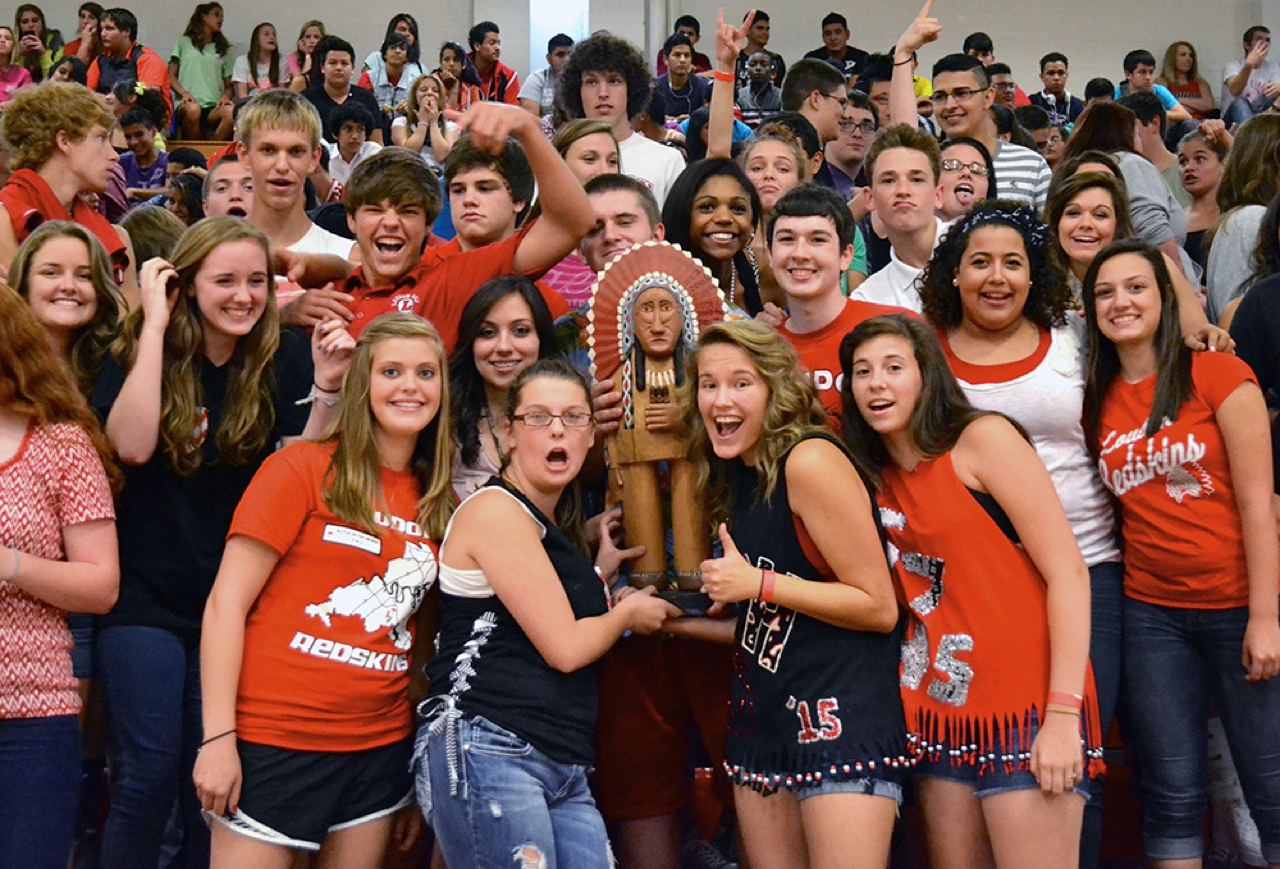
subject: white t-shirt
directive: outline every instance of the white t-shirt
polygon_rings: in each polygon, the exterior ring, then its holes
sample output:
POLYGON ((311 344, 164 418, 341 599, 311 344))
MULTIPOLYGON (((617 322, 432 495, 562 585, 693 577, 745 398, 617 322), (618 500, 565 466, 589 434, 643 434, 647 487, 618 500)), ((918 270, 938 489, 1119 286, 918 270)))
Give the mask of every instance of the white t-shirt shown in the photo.
POLYGON ((344 238, 328 231, 313 223, 307 233, 295 243, 288 246, 289 250, 298 253, 331 254, 348 259, 355 244, 354 240, 344 238))
MULTIPOLYGON (((443 175, 442 164, 436 159, 429 140, 425 138, 419 153, 424 162, 439 175, 443 175)), ((398 128, 406 130, 406 134, 410 134, 408 127, 408 118, 404 116, 398 116, 392 120, 391 128, 393 132, 398 128)), ((445 128, 447 132, 454 132, 458 128, 455 123, 446 119, 445 128)))
POLYGON ((1226 82, 1239 73, 1244 67, 1243 57, 1229 61, 1224 69, 1220 104, 1220 108, 1224 113, 1235 99, 1245 98, 1256 112, 1265 108, 1267 101, 1263 92, 1264 85, 1273 82, 1280 82, 1280 64, 1273 60, 1264 60, 1257 69, 1252 70, 1246 83, 1239 95, 1233 96, 1226 82))
POLYGON ((652 190, 660 208, 664 205, 669 190, 685 167, 685 160, 678 150, 660 144, 634 132, 619 144, 621 167, 623 173, 642 181, 652 190))
POLYGON ((282 57, 279 62, 278 81, 273 84, 270 80, 270 63, 260 63, 257 68, 257 76, 251 76, 248 55, 246 54, 238 57, 235 61, 231 80, 236 83, 250 84, 250 94, 274 87, 287 87, 291 80, 286 59, 282 57))
POLYGON ((1114 517, 1107 494, 1087 447, 1082 421, 1083 413, 1086 328, 1083 318, 1072 312, 1066 325, 1051 330, 1051 343, 1045 358, 1033 370, 1009 381, 971 384, 958 375, 958 382, 974 407, 1006 413, 1026 428, 1033 445, 1048 470, 1087 565, 1122 560, 1116 540, 1114 517))
POLYGON ((329 150, 329 173, 334 180, 345 185, 356 167, 359 163, 382 150, 383 146, 373 142, 366 141, 354 156, 350 162, 343 159, 339 147, 336 143, 324 142, 323 145, 329 150))
POLYGON ((538 102, 542 116, 549 115, 552 111, 556 85, 556 78, 551 75, 552 69, 548 67, 531 73, 522 83, 518 96, 522 100, 529 100, 538 102))
MULTIPOLYGON (((900 260, 895 250, 890 248, 890 263, 870 276, 849 295, 854 298, 869 302, 906 308, 917 313, 922 313, 922 301, 919 290, 923 270, 909 265, 900 260)), ((951 224, 936 218, 934 249, 951 224)))

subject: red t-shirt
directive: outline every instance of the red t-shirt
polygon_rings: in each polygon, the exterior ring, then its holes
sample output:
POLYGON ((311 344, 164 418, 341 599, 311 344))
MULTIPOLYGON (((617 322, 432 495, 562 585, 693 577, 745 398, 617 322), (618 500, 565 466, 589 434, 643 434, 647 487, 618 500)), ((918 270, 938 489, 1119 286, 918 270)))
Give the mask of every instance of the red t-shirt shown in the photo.
POLYGON ((1155 391, 1155 375, 1132 385, 1117 376, 1103 399, 1099 440, 1099 470, 1107 487, 1121 502, 1121 532, 1125 543, 1125 593, 1138 600, 1165 606, 1191 608, 1227 608, 1247 605, 1249 596, 1242 528, 1225 447, 1214 415, 1224 400, 1243 383, 1257 381, 1247 364, 1234 355, 1200 351, 1192 356, 1193 393, 1178 411, 1177 419, 1149 438, 1144 434, 1155 391))
MULTIPOLYGON (((462 312, 469 299, 482 284, 493 278, 514 273, 514 258, 521 243, 533 225, 532 221, 516 234, 502 241, 464 253, 447 244, 426 247, 418 264, 393 284, 374 288, 366 286, 362 268, 355 269, 345 281, 343 290, 357 298, 349 307, 355 315, 347 330, 355 337, 374 319, 382 314, 394 311, 416 313, 432 322, 440 333, 447 354, 452 353, 462 312)), ((539 285, 553 318, 568 312, 568 307, 558 294, 539 285)))
POLYGON ((415 522, 420 487, 411 472, 382 471, 383 494, 389 519, 380 507, 374 514, 383 531, 376 537, 336 517, 323 501, 322 492, 334 445, 308 442, 288 446, 267 459, 254 477, 235 512, 227 539, 241 534, 266 544, 282 555, 248 615, 236 709, 238 737, 252 742, 295 750, 354 751, 386 745, 410 735, 412 724, 408 693, 414 633, 413 615, 438 574, 437 543, 428 539, 415 522))
POLYGON ((821 403, 830 415, 839 419, 842 411, 841 394, 842 376, 838 351, 843 338, 859 324, 875 316, 908 312, 903 308, 878 304, 850 298, 837 318, 820 329, 805 333, 793 333, 784 322, 777 330, 794 348, 817 389, 821 403))

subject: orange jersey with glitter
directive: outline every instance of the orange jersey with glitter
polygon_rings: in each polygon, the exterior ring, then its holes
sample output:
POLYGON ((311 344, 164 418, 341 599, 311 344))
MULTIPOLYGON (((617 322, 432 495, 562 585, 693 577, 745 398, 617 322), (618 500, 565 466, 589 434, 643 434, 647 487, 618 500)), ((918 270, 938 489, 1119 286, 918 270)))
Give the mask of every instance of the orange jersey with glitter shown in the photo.
MULTIPOLYGON (((942 741, 967 749, 953 763, 992 763, 995 744, 1018 748, 1017 766, 1025 768, 1029 761, 1029 721, 1042 715, 1049 688, 1050 654, 1047 609, 1047 586, 1026 552, 1005 534, 993 517, 956 475, 949 453, 921 462, 910 472, 894 466, 882 471, 882 488, 877 497, 897 592, 911 619, 902 646, 900 685, 908 729, 917 741, 916 752, 936 757, 942 741)), ((1096 699, 1091 673, 1086 680, 1082 726, 1095 768, 1102 762, 1096 699)))

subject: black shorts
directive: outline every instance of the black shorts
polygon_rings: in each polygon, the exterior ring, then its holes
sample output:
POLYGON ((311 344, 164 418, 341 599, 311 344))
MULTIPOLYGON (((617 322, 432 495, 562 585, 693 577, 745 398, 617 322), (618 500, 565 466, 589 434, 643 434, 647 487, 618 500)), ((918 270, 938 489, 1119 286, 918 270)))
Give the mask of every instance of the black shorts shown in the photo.
POLYGON ((382 818, 409 803, 412 786, 411 772, 412 736, 395 743, 372 749, 350 752, 321 752, 286 749, 240 741, 238 747, 242 769, 242 790, 237 811, 215 819, 236 832, 269 843, 295 849, 318 850, 330 833, 382 818))

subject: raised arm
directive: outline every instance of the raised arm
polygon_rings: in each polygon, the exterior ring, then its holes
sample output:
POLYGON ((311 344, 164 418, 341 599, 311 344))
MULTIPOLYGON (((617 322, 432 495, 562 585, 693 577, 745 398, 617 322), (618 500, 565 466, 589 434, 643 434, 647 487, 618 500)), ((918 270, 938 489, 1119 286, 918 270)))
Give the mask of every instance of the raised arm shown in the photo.
POLYGON ((170 263, 160 258, 155 258, 143 264, 140 280, 143 320, 132 365, 109 413, 106 423, 106 434, 123 462, 130 465, 141 465, 150 460, 158 444, 161 415, 163 354, 165 335, 173 305, 177 298, 177 289, 170 290, 168 283, 178 275, 170 263))
POLYGON ((548 665, 564 673, 576 671, 600 658, 628 629, 644 634, 657 630, 665 619, 680 615, 676 608, 650 594, 630 594, 603 615, 577 619, 540 539, 538 526, 510 496, 496 491, 471 498, 456 514, 443 557, 453 566, 464 569, 472 565, 481 570, 493 589, 548 665), (503 528, 503 546, 493 546, 493 529, 503 528))
POLYGON ((556 195, 542 197, 543 213, 521 242, 514 259, 515 272, 530 273, 549 268, 565 257, 594 226, 594 213, 583 187, 542 132, 540 120, 517 106, 493 102, 482 102, 473 106, 464 113, 446 112, 446 117, 457 122, 460 133, 469 132, 475 145, 482 150, 497 154, 509 136, 514 136, 524 149, 539 188, 544 191, 554 191, 556 195))
MULTIPOLYGON (((1035 450, 1004 418, 992 415, 980 418, 967 427, 951 453, 957 474, 966 485, 991 494, 1010 519, 1026 551, 1046 583, 1050 663, 1049 691, 1083 696, 1086 682, 1090 633, 1090 591, 1088 571, 1050 476, 1035 450)), ((1076 716, 1049 712, 1043 716, 1041 730, 1032 747, 1032 769, 1045 793, 1062 793, 1081 780, 1083 761, 1080 745, 1080 721, 1076 716)))
POLYGON ((890 117, 894 123, 904 123, 915 127, 917 114, 911 57, 925 45, 938 40, 942 29, 938 19, 930 16, 934 0, 926 0, 919 13, 897 43, 893 52, 893 69, 890 94, 890 117))
MULTIPOLYGON (((897 624, 899 613, 884 552, 873 518, 870 496, 850 461, 837 446, 825 440, 813 439, 794 447, 785 469, 790 511, 799 517, 839 582, 814 582, 818 578, 775 574, 771 601, 836 626, 856 630, 888 632, 897 624)), ((762 569, 751 565, 742 555, 722 523, 720 533, 725 556, 702 563, 702 578, 707 593, 719 604, 759 598, 766 588, 762 569)))
POLYGON ((1220 405, 1215 415, 1226 449, 1235 497, 1241 520, 1249 585, 1248 621, 1243 643, 1242 661, 1247 681, 1265 681, 1280 673, 1280 618, 1277 607, 1277 576, 1280 572, 1280 562, 1272 504, 1272 456, 1270 444, 1270 424, 1262 392, 1256 384, 1247 381, 1236 388, 1220 405))
POLYGON ((718 13, 716 31, 716 63, 709 107, 709 117, 707 127, 707 157, 730 157, 732 153, 732 142, 736 80, 735 75, 737 58, 755 15, 755 9, 751 10, 740 28, 724 23, 724 12, 722 7, 718 13))

